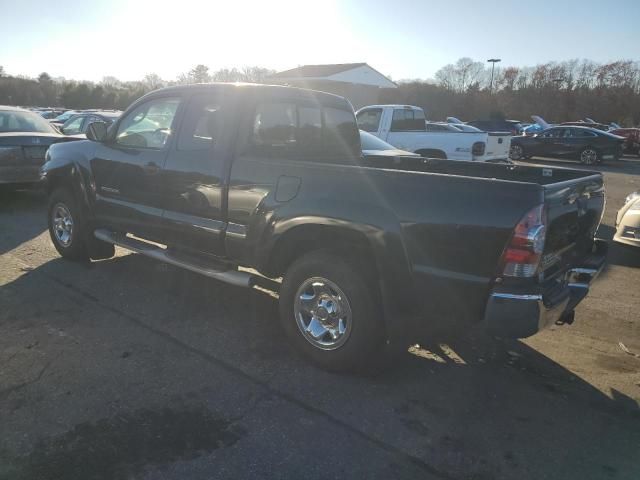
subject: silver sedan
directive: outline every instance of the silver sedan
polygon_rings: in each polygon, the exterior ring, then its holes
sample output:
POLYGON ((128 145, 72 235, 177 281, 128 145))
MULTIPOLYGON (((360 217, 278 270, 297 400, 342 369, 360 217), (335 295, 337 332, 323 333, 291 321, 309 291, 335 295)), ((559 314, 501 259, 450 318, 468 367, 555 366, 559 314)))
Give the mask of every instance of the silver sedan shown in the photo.
POLYGON ((618 211, 616 222, 616 233, 614 237, 614 241, 633 246, 640 247, 640 192, 634 192, 627 196, 624 206, 618 211))

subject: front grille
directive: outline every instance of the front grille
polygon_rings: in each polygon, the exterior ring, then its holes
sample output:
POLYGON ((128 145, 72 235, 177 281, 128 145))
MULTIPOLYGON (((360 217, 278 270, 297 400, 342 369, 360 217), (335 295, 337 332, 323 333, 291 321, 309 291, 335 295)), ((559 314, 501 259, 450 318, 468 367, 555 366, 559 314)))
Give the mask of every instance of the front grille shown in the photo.
POLYGON ((625 227, 623 232, 622 235, 623 237, 635 239, 640 239, 640 228, 628 227, 629 226, 625 227))

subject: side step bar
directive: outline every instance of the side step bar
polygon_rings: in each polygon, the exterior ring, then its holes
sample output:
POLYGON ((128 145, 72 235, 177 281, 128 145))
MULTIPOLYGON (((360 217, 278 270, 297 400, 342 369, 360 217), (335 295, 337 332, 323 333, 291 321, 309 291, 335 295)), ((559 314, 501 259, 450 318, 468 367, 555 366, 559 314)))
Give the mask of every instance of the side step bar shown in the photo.
POLYGON ((96 229, 93 235, 100 240, 116 245, 126 249, 152 258, 182 268, 234 285, 242 287, 251 287, 254 283, 255 277, 247 272, 235 270, 225 270, 223 265, 219 270, 212 266, 203 266, 174 257, 165 249, 157 245, 104 229, 96 229))

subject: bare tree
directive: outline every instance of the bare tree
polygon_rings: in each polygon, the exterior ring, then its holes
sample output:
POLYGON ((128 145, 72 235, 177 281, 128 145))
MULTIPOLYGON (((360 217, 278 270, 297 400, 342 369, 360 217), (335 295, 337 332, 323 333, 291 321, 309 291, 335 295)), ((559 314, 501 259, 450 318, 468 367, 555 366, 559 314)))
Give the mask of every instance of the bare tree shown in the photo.
POLYGON ((164 86, 166 83, 158 74, 154 73, 150 73, 145 76, 143 82, 146 88, 150 90, 155 90, 164 86))
POLYGON ((211 77, 209 74, 209 68, 203 64, 199 64, 190 71, 189 74, 191 81, 195 83, 206 83, 211 81, 211 77))
POLYGON ((514 67, 508 67, 502 71, 502 74, 497 85, 502 87, 508 90, 514 90, 516 85, 516 81, 520 73, 518 68, 514 67))
POLYGON ((474 61, 471 58, 463 57, 456 62, 455 69, 458 79, 458 87, 459 91, 463 92, 471 85, 477 83, 479 84, 484 73, 485 67, 483 63, 474 61))
POLYGON ((437 82, 443 87, 448 90, 453 90, 455 89, 457 73, 456 74, 455 68, 452 64, 448 64, 443 67, 436 72, 435 77, 437 82))
POLYGON ((481 62, 477 62, 472 59, 467 57, 462 57, 454 64, 450 64, 445 66, 436 72, 435 76, 440 85, 447 89, 462 92, 466 91, 471 85, 478 89, 485 80, 485 65, 481 62))
POLYGON ((105 87, 117 88, 121 86, 122 82, 120 80, 113 76, 104 76, 101 81, 100 84, 105 87))

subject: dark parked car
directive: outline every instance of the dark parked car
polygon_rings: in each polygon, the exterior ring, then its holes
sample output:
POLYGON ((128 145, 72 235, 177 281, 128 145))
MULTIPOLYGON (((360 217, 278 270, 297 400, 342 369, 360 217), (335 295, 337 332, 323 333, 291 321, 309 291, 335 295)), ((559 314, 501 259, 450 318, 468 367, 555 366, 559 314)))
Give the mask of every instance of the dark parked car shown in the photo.
POLYGON ((69 110, 62 113, 53 119, 50 120, 50 124, 51 123, 57 126, 61 126, 73 115, 80 113, 73 110, 69 110))
POLYGON ((532 136, 521 136, 512 138, 510 155, 512 160, 517 160, 529 158, 533 156, 568 157, 578 159, 582 164, 592 165, 608 160, 617 160, 622 154, 622 147, 624 138, 597 129, 578 126, 555 126, 545 130, 539 134, 532 136))
POLYGON ((523 128, 520 121, 514 120, 474 120, 466 123, 483 131, 490 132, 508 132, 514 135, 520 135, 523 128))
POLYGON ((37 111, 33 111, 38 114, 43 118, 47 120, 50 120, 56 118, 60 113, 60 112, 52 110, 35 110, 37 111))
POLYGON ((571 122, 563 122, 558 125, 565 126, 575 126, 591 128, 597 129, 605 132, 610 130, 610 126, 606 124, 596 123, 597 122, 576 121, 571 122))
POLYGON ((99 122, 103 122, 107 124, 107 126, 111 125, 122 113, 118 111, 102 111, 100 112, 91 112, 74 114, 64 123, 60 129, 66 135, 77 135, 86 133, 88 127, 90 123, 99 122))
POLYGON ((172 87, 153 92, 137 100, 108 131, 102 123, 90 124, 86 140, 51 147, 43 170, 49 194, 48 223, 52 241, 61 256, 71 259, 108 258, 114 254, 114 244, 240 287, 249 287, 263 276, 282 280, 279 290, 280 322, 290 341, 311 360, 330 371, 368 368, 385 349, 406 349, 407 340, 441 322, 482 323, 503 337, 526 337, 553 323, 571 323, 575 306, 586 296, 591 281, 603 267, 605 243, 593 240, 604 206, 603 176, 597 172, 406 157, 391 157, 377 169, 364 158, 353 109, 345 99, 327 93, 263 85, 208 84, 172 87))
POLYGON ((13 187, 26 186, 37 184, 40 179, 40 168, 44 164, 45 154, 51 144, 68 140, 62 135, 43 118, 37 113, 24 109, 0 106, 0 184, 9 185, 13 187))

